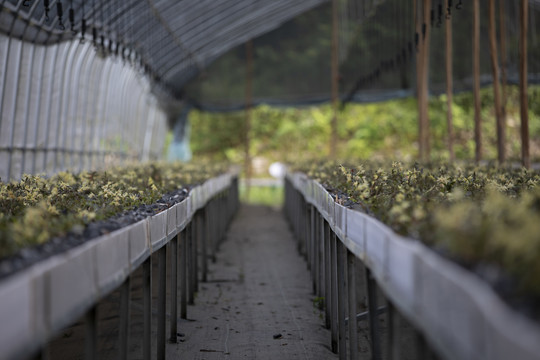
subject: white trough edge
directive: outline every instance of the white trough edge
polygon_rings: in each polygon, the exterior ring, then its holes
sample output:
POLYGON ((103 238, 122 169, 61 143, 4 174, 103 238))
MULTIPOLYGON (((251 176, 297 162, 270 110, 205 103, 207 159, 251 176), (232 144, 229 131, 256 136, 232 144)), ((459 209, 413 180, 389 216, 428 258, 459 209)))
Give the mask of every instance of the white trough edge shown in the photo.
POLYGON ((401 237, 381 222, 363 213, 347 209, 344 226, 340 204, 330 204, 331 196, 319 183, 309 179, 303 173, 288 173, 287 177, 296 189, 301 192, 306 200, 314 205, 346 246, 369 267, 381 287, 390 299, 411 322, 417 326, 446 359, 484 360, 502 360, 512 358, 523 360, 539 359, 540 349, 540 326, 506 305, 490 287, 477 276, 435 253, 417 240, 401 237))
POLYGON ((2 350, 2 356, 8 359, 17 357, 20 354, 28 355, 26 352, 28 344, 32 344, 37 334, 37 327, 34 323, 37 319, 32 319, 33 309, 33 299, 37 295, 34 290, 34 275, 31 271, 26 273, 14 276, 3 283, 0 289, 0 302, 2 309, 0 312, 0 324, 9 324, 9 326, 4 325, 0 326, 0 347, 2 350))
POLYGON ((154 252, 161 248, 167 241, 167 227, 168 213, 168 209, 154 215, 149 218, 150 232, 150 240, 152 252, 154 252))
POLYGON ((152 253, 185 228, 196 209, 204 207, 207 201, 230 186, 237 172, 221 175, 194 188, 186 198, 172 208, 106 235, 101 236, 60 254, 52 256, 0 281, 0 337, 1 359, 25 358, 36 351, 61 329, 73 323, 96 302, 122 283, 130 273, 149 257, 152 253))

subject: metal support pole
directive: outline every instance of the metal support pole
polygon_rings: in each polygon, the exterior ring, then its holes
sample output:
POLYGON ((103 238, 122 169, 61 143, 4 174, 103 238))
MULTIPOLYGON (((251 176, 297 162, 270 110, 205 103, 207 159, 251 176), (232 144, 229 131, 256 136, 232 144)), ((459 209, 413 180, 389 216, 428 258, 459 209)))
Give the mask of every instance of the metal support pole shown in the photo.
POLYGON ((305 256, 307 263, 308 269, 312 275, 312 259, 311 255, 312 235, 312 228, 311 223, 312 215, 311 217, 312 207, 310 203, 306 203, 305 210, 305 256))
POLYGON ((182 233, 178 235, 179 240, 180 244, 180 317, 183 319, 187 319, 187 263, 187 257, 188 259, 187 250, 187 227, 182 233))
POLYGON ((337 263, 337 284, 338 298, 337 307, 338 317, 337 321, 338 329, 338 342, 339 356, 340 360, 346 360, 347 356, 346 335, 345 319, 346 315, 346 284, 347 280, 345 267, 346 263, 346 248, 339 238, 336 237, 337 263))
POLYGON ((151 294, 152 284, 151 278, 152 266, 152 257, 150 256, 143 264, 143 360, 151 360, 151 314, 152 298, 151 294))
POLYGON ((119 360, 127 360, 128 358, 129 329, 129 323, 130 311, 129 302, 130 298, 131 278, 129 275, 128 277, 121 286, 120 299, 119 329, 119 360))
POLYGON ((308 268, 311 274, 311 268, 312 264, 311 259, 311 236, 312 238, 311 229, 311 205, 305 201, 304 216, 305 216, 304 231, 305 236, 304 251, 305 251, 304 256, 307 262, 308 268))
POLYGON ((221 209, 220 206, 220 196, 218 195, 212 199, 208 205, 209 205, 212 211, 212 218, 215 220, 212 222, 213 226, 212 239, 211 243, 215 244, 219 242, 220 238, 221 228, 221 219, 219 219, 219 214, 221 209))
POLYGON ((318 235, 319 233, 318 242, 318 297, 325 297, 324 291, 325 287, 324 277, 325 279, 324 272, 324 253, 325 247, 324 238, 325 240, 324 231, 324 219, 321 214, 317 214, 318 222, 318 235))
POLYGON ((171 239, 169 250, 170 252, 170 262, 171 266, 170 277, 170 331, 170 343, 177 343, 177 322, 178 314, 177 316, 178 293, 178 283, 177 279, 178 273, 178 236, 171 239))
MULTIPOLYGON (((357 312, 356 281, 356 257, 351 251, 347 251, 347 271, 348 293, 348 308, 349 318, 352 320, 357 312)), ((351 360, 356 360, 358 357, 358 332, 357 321, 350 321, 348 325, 349 335, 349 355, 351 360)))
POLYGON ((187 242, 187 256, 188 256, 187 260, 188 268, 187 275, 189 280, 188 283, 188 304, 193 306, 194 302, 195 285, 194 282, 194 268, 195 270, 193 251, 194 245, 193 247, 194 239, 194 226, 193 221, 189 224, 187 242))
POLYGON ((158 250, 158 282, 157 317, 157 360, 165 360, 166 332, 166 284, 167 246, 164 246, 158 250))
POLYGON ((97 355, 97 310, 94 305, 91 309, 89 309, 85 315, 85 360, 95 360, 98 358, 97 355))
POLYGON ((193 240, 193 259, 194 259, 193 263, 194 267, 192 275, 193 275, 194 294, 198 292, 199 286, 199 247, 200 229, 197 225, 197 222, 201 222, 199 218, 196 223, 193 225, 195 226, 193 240))
POLYGON ((316 236, 315 211, 315 207, 312 205, 310 205, 310 236, 309 240, 310 244, 310 258, 311 268, 312 288, 313 294, 316 294, 317 289, 316 282, 316 266, 317 268, 316 259, 316 236))
POLYGON ((370 336, 371 340, 372 354, 372 360, 381 360, 380 333, 378 320, 377 297, 377 286, 375 281, 370 271, 367 267, 365 270, 366 278, 367 293, 368 303, 368 317, 370 336))
POLYGON ((207 278, 208 266, 207 261, 208 257, 207 250, 208 242, 206 238, 207 233, 205 230, 206 223, 204 214, 206 210, 202 210, 202 211, 198 213, 197 218, 198 231, 197 232, 197 237, 200 242, 201 250, 202 272, 202 282, 207 282, 207 278))
POLYGON ((212 262, 215 263, 216 261, 216 245, 214 239, 212 239, 212 231, 210 223, 210 219, 214 219, 214 218, 211 214, 211 210, 208 206, 204 210, 204 235, 206 240, 208 244, 211 244, 212 254, 212 262))
POLYGON ((314 254, 313 259, 314 265, 313 263, 314 268, 313 273, 313 291, 316 296, 320 296, 320 284, 319 280, 320 262, 320 255, 319 251, 320 247, 320 234, 319 217, 319 213, 314 206, 313 231, 313 252, 314 254))
POLYGON ((50 357, 50 352, 48 348, 48 345, 45 345, 34 357, 33 359, 36 360, 50 360, 51 356, 50 357))
POLYGON ((331 280, 331 345, 332 352, 337 353, 338 351, 338 306, 337 271, 337 241, 335 233, 331 232, 331 266, 330 270, 331 280))
POLYGON ((329 224, 324 220, 324 245, 325 249, 324 256, 325 286, 325 327, 330 330, 331 324, 331 304, 332 298, 331 283, 331 250, 330 231, 329 224))
POLYGON ((420 331, 416 330, 416 354, 418 359, 421 360, 425 360, 429 359, 429 353, 426 341, 423 335, 420 331))
POLYGON ((401 358, 400 339, 400 319, 399 314, 391 302, 388 302, 388 325, 389 323, 388 332, 388 353, 391 360, 398 360, 401 358))

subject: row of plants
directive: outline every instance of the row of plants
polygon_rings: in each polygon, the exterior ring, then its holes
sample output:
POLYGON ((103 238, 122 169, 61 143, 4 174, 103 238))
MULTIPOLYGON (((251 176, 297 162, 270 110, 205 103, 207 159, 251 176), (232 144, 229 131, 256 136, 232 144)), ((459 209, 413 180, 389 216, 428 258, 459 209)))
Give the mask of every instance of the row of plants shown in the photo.
POLYGON ((398 233, 423 241, 437 251, 479 274, 490 282, 508 301, 518 303, 534 316, 540 315, 538 307, 540 296, 540 214, 540 174, 535 171, 508 168, 449 165, 434 165, 422 166, 418 164, 405 165, 398 162, 386 165, 364 162, 358 166, 345 165, 328 162, 294 166, 296 170, 302 171, 325 186, 342 204, 357 207, 381 220, 398 233))
POLYGON ((0 258, 5 258, 26 247, 44 243, 54 237, 61 237, 72 231, 79 231, 92 222, 103 220, 145 204, 153 204, 165 194, 180 189, 185 189, 226 171, 227 167, 223 165, 152 163, 153 164, 134 165, 102 171, 84 172, 78 173, 62 172, 50 178, 36 175, 25 175, 20 182, 0 183, 0 258))

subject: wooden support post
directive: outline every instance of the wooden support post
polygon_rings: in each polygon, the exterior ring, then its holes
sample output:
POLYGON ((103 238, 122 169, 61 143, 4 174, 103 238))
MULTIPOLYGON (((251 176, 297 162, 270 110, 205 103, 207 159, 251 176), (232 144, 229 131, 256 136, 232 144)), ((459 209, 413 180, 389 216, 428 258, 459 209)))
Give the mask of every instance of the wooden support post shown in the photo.
POLYGON ((424 137, 423 132, 424 131, 422 118, 423 114, 422 107, 423 102, 422 79, 422 62, 423 58, 421 54, 422 54, 422 43, 421 39, 422 27, 422 22, 419 18, 419 6, 420 2, 416 0, 413 0, 413 8, 415 29, 416 53, 416 87, 417 99, 418 121, 418 126, 419 134, 418 138, 419 150, 419 159, 423 160, 425 156, 425 150, 423 140, 424 137))
POLYGON ((475 151, 475 161, 478 163, 482 158, 482 148, 481 113, 480 84, 480 0, 473 0, 473 75, 474 83, 473 87, 474 97, 474 120, 475 124, 474 133, 475 142, 476 146, 475 151))
POLYGON ((338 45, 338 0, 332 0, 332 20, 331 55, 331 91, 332 111, 330 143, 329 156, 332 160, 336 158, 337 148, 337 140, 338 134, 337 134, 339 90, 339 80, 338 45))
MULTIPOLYGON (((452 163, 455 159, 454 146, 453 117, 452 107, 453 101, 453 45, 452 18, 450 17, 446 19, 445 25, 446 37, 445 35, 446 55, 446 82, 447 88, 446 92, 447 98, 447 135, 449 158, 452 163)), ((448 9, 448 0, 445 0, 444 5, 444 9, 448 9)))
POLYGON ((522 165, 527 168, 530 168, 530 155, 529 132, 528 109, 528 95, 527 91, 528 87, 528 63, 527 59, 528 53, 527 43, 528 25, 528 0, 521 0, 520 15, 520 71, 519 76, 520 80, 519 84, 520 102, 521 128, 522 154, 522 165))
POLYGON ((250 136, 252 117, 253 93, 253 40, 246 41, 246 76, 245 99, 245 115, 244 138, 244 160, 246 184, 246 199, 249 199, 251 172, 250 138, 250 136))
POLYGON ((416 35, 418 39, 417 58, 417 91, 418 103, 419 125, 419 157, 421 161, 428 161, 430 157, 429 130, 428 99, 429 69, 429 55, 430 49, 429 42, 431 29, 430 28, 431 4, 431 0, 423 0, 421 6, 419 1, 414 1, 415 11, 416 35))
POLYGON ((423 116, 422 116, 424 131, 423 129, 425 156, 425 161, 430 161, 430 129, 428 109, 429 105, 429 69, 431 28, 430 21, 432 4, 432 0, 424 0, 423 12, 424 14, 423 33, 422 40, 423 41, 422 52, 423 59, 422 64, 422 81, 423 101, 422 108, 423 116))
POLYGON ((492 71, 493 82, 494 100, 496 123, 498 158, 499 164, 503 164, 505 160, 505 147, 504 130, 505 124, 502 115, 500 96, 499 70, 498 53, 495 10, 495 0, 489 0, 488 5, 489 29, 489 37, 490 55, 492 71))
POLYGON ((507 94, 507 85, 508 81, 507 79, 508 59, 506 39, 507 32, 506 21, 506 0, 499 0, 500 32, 500 42, 501 64, 500 71, 501 69, 501 81, 502 85, 501 104, 501 113, 503 122, 505 125, 503 128, 503 135, 506 139, 506 108, 508 95, 507 94))

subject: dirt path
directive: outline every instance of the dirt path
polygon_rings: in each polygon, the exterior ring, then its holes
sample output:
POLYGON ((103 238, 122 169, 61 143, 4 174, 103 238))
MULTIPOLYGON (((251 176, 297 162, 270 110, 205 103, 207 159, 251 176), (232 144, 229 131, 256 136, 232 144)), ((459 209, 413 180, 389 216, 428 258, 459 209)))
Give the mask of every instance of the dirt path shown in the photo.
POLYGON ((215 264, 210 264, 209 281, 202 284, 194 305, 188 308, 188 321, 183 320, 179 322, 180 344, 167 344, 167 359, 336 359, 329 349, 330 335, 323 327, 322 314, 314 308, 309 275, 304 261, 298 255, 293 238, 281 213, 268 207, 243 205, 235 219, 220 250, 215 264))

